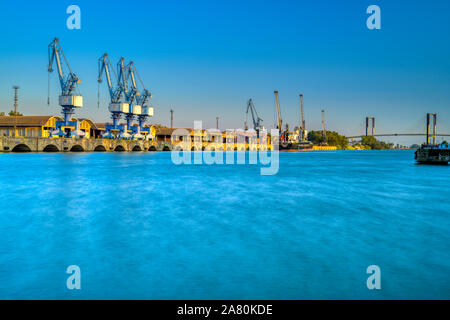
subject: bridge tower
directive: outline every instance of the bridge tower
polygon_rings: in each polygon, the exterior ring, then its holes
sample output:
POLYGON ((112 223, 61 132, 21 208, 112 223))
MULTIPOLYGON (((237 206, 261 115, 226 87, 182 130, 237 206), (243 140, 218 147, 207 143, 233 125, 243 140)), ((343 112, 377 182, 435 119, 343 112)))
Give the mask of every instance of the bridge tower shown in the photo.
POLYGON ((371 121, 372 126, 371 129, 371 135, 374 136, 375 132, 375 118, 373 117, 366 117, 365 135, 368 136, 369 136, 369 129, 370 119, 371 121))
POLYGON ((437 144, 437 138, 436 140, 437 132, 437 114, 435 113, 427 113, 427 123, 426 142, 427 144, 431 144, 431 139, 432 137, 433 144, 437 144), (432 123, 432 128, 431 126, 432 123), (430 135, 431 133, 431 137, 430 135))

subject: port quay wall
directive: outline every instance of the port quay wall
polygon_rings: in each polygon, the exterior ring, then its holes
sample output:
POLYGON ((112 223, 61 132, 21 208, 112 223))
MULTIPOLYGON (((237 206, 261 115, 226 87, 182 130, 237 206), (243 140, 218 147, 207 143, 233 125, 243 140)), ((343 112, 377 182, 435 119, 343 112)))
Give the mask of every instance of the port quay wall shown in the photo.
MULTIPOLYGON (((102 139, 82 138, 65 138, 61 137, 55 138, 31 137, 0 137, 0 153, 19 152, 116 152, 149 151, 172 151, 175 147, 179 150, 183 150, 183 143, 177 142, 173 143, 168 141, 128 140, 124 139, 112 139, 106 138, 102 139)), ((216 150, 243 151, 272 150, 270 145, 236 144, 234 144, 234 148, 228 149, 227 145, 221 143, 207 142, 203 142, 201 149, 194 144, 191 145, 191 151, 201 151, 209 149, 212 151, 216 150)), ((312 146, 314 148, 296 151, 328 151, 338 149, 334 146, 312 146)))
POLYGON ((169 151, 173 149, 173 145, 169 142, 148 141, 140 140, 108 139, 65 138, 53 138, 31 137, 0 137, 0 152, 83 152, 106 151, 114 152, 121 151, 169 151))

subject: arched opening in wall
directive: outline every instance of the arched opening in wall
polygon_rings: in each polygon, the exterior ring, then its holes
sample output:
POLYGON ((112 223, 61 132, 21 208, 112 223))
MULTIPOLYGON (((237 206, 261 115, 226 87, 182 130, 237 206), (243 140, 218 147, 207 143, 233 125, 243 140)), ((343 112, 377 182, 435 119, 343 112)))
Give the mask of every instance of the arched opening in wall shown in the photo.
POLYGON ((94 150, 96 152, 105 152, 106 150, 106 149, 103 145, 99 145, 95 147, 94 150))
POLYGON ((150 146, 149 151, 153 151, 151 152, 157 151, 155 146, 150 146))
POLYGON ((43 150, 43 152, 58 152, 59 150, 55 145, 51 144, 49 145, 47 145, 43 150))
POLYGON ((205 151, 205 147, 202 147, 202 151, 205 151))
POLYGON ((121 145, 119 145, 113 150, 119 152, 124 152, 125 150, 125 148, 121 145))
POLYGON ((23 144, 18 144, 20 145, 16 145, 12 150, 12 152, 31 152, 31 150, 27 145, 23 144))
POLYGON ((192 146, 191 151, 196 151, 196 149, 197 148, 193 147, 192 146))
POLYGON ((83 147, 79 145, 77 145, 73 146, 70 150, 72 152, 82 152, 84 151, 83 147))
POLYGON ((139 145, 135 145, 132 150, 132 151, 136 151, 134 152, 138 151, 142 151, 141 147, 139 145))
POLYGON ((170 148, 168 146, 164 146, 162 151, 170 151, 170 148))
POLYGON ((234 151, 238 151, 238 148, 236 147, 235 146, 234 151))

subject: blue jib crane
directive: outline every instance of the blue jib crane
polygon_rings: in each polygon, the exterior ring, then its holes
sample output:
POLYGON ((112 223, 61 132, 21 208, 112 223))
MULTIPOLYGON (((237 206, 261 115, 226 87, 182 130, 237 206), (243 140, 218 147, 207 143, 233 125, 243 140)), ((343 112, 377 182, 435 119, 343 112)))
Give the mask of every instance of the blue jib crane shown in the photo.
POLYGON ((140 106, 132 105, 137 95, 140 93, 134 88, 128 89, 128 82, 130 75, 128 72, 128 68, 125 64, 125 58, 121 57, 117 65, 118 75, 118 79, 121 85, 124 89, 124 100, 129 106, 128 110, 125 114, 126 122, 126 131, 123 135, 127 138, 132 138, 131 134, 132 132, 132 124, 135 115, 140 115, 140 106))
MULTIPOLYGON (((64 117, 64 121, 56 121, 56 131, 51 133, 52 136, 64 136, 68 137, 85 135, 82 131, 78 130, 78 126, 77 121, 71 121, 75 108, 81 108, 83 103, 83 99, 78 90, 78 85, 81 81, 71 70, 67 60, 60 45, 58 38, 54 38, 54 40, 49 44, 48 48, 49 64, 48 64, 49 80, 50 84, 50 74, 53 70, 53 64, 55 61, 57 69, 61 88, 61 94, 59 97, 59 103, 62 108, 62 113, 64 117), (65 62, 68 74, 65 76, 62 62, 65 62), (61 60, 61 55, 64 60, 64 61, 61 60)), ((48 104, 50 104, 50 99, 48 96, 48 104)))
POLYGON ((113 124, 111 125, 106 125, 106 133, 104 137, 116 138, 123 137, 127 137, 123 125, 118 124, 122 114, 128 114, 130 110, 130 104, 121 100, 125 96, 127 89, 120 79, 122 70, 119 68, 119 78, 117 75, 112 66, 107 53, 106 53, 99 58, 98 64, 99 68, 98 83, 102 83, 102 75, 105 73, 111 101, 108 108, 111 113, 113 124), (111 70, 114 74, 115 84, 112 83, 111 76, 111 70))
POLYGON ((137 128, 133 126, 133 130, 134 138, 141 139, 143 138, 148 139, 150 136, 150 127, 143 127, 148 118, 153 116, 153 107, 148 105, 147 106, 148 99, 152 97, 152 95, 149 90, 146 89, 140 76, 133 62, 130 62, 127 67, 128 78, 130 79, 130 88, 129 92, 131 92, 135 94, 133 109, 133 114, 137 115, 138 117, 139 126, 137 128), (136 75, 138 78, 142 89, 139 91, 136 80, 136 75))

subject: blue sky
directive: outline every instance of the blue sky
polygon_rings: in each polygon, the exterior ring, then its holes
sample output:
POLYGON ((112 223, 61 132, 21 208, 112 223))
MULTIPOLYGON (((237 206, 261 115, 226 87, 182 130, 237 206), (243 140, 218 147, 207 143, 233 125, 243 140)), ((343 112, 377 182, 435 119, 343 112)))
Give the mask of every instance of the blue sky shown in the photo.
MULTIPOLYGON (((168 125, 171 107, 175 110, 175 126, 191 127, 194 120, 203 120, 205 127, 215 127, 215 117, 219 115, 221 128, 242 128, 245 114, 246 101, 251 97, 266 127, 274 124, 274 89, 279 90, 282 118, 292 126, 299 123, 299 93, 303 93, 307 126, 311 130, 320 128, 321 108, 326 110, 327 128, 347 135, 362 134, 365 115, 376 116, 377 133, 424 131, 425 112, 438 112, 439 132, 450 132, 450 2, 446 0, 424 1, 378 1, 372 0, 322 1, 123 1, 37 1, 23 2, 2 0, 0 16, 2 35, 0 46, 0 112, 11 109, 13 93, 11 85, 20 84, 20 110, 27 114, 60 114, 57 104, 58 86, 56 74, 52 74, 51 87, 52 106, 47 106, 47 46, 54 37, 58 37, 73 70, 82 80, 80 90, 84 97, 84 107, 77 114, 100 122, 109 121, 107 88, 104 82, 101 88, 101 106, 97 108, 97 59, 107 51, 114 63, 122 56, 134 61, 146 85, 154 94, 155 117, 151 121, 168 125), (368 30, 366 26, 366 7, 375 3, 381 7, 382 30, 368 30), (81 30, 67 30, 66 25, 66 9, 72 3, 81 7, 81 30)), ((395 143, 412 140, 391 138, 395 143)))

